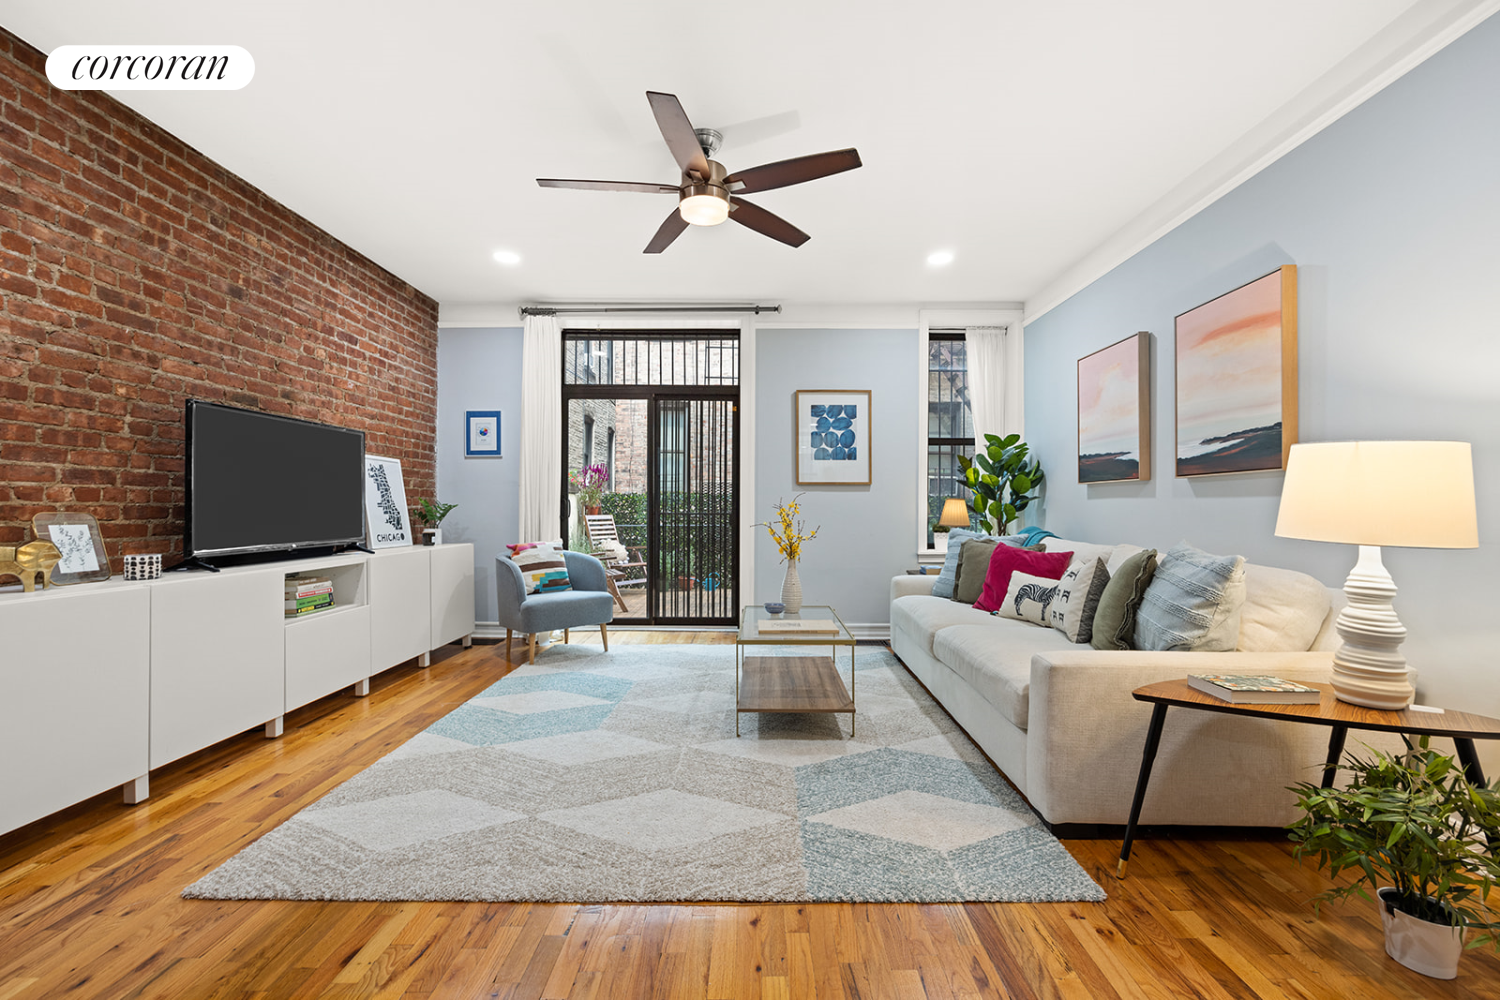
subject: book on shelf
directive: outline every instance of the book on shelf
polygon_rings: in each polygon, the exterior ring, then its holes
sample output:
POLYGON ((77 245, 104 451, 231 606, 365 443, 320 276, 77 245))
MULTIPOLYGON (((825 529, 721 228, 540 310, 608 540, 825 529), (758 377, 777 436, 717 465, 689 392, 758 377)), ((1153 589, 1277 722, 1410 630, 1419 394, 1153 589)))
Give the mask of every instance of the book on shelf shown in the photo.
POLYGON ((326 610, 332 609, 335 605, 330 601, 325 603, 313 605, 296 609, 288 609, 284 611, 285 618, 300 618, 326 610))
POLYGON ((838 624, 830 620, 772 619, 774 620, 759 620, 758 625, 758 632, 763 633, 796 634, 837 634, 839 630, 838 624))
POLYGON ((1322 695, 1318 689, 1270 675, 1190 675, 1188 679, 1192 688, 1231 703, 1240 704, 1319 704, 1322 695))
POLYGON ((290 610, 315 605, 320 606, 334 603, 332 594, 321 594, 295 598, 288 597, 284 601, 284 608, 290 610))
POLYGON ((285 591, 290 592, 308 591, 319 588, 332 589, 332 580, 327 577, 300 577, 293 576, 285 578, 285 591))
POLYGON ((284 596, 289 599, 295 597, 315 596, 332 593, 333 589, 332 584, 320 584, 313 586, 294 589, 288 587, 284 592, 284 596))

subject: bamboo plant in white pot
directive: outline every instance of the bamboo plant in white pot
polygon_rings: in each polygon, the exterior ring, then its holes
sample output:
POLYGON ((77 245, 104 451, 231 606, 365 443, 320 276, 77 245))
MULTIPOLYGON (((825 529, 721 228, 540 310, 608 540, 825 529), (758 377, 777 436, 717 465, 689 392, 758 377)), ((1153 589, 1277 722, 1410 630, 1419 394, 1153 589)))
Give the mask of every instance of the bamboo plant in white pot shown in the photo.
POLYGON ((1500 914, 1487 905, 1487 898, 1500 876, 1500 781, 1491 786, 1471 784, 1455 759, 1430 749, 1428 736, 1415 743, 1407 738, 1407 753, 1395 756, 1374 750, 1368 759, 1350 755, 1339 767, 1351 776, 1347 787, 1326 789, 1306 782, 1292 788, 1305 815, 1289 827, 1297 858, 1312 856, 1336 878, 1347 870, 1355 880, 1322 893, 1318 900, 1359 896, 1368 899, 1367 886, 1377 890, 1388 955, 1409 968, 1435 978, 1455 978, 1466 931, 1471 932, 1470 948, 1489 942, 1500 951, 1500 914))

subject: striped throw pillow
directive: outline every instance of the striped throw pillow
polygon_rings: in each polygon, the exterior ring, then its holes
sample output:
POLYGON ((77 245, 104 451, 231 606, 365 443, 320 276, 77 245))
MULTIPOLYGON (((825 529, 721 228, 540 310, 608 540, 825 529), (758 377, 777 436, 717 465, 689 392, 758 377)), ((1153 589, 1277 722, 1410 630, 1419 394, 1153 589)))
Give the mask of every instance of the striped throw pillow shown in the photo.
POLYGON ((520 570, 528 593, 553 593, 571 590, 571 586, 562 554, 548 544, 532 544, 512 546, 512 558, 520 570))

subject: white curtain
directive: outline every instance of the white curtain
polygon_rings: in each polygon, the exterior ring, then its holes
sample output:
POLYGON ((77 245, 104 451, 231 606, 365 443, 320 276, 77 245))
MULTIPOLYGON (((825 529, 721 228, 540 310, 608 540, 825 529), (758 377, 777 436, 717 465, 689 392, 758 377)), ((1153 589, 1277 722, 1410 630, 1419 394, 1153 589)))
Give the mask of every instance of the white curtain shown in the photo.
POLYGON ((561 403, 562 361, 561 331, 555 315, 526 315, 523 320, 522 405, 520 457, 520 516, 518 543, 559 538, 562 470, 562 426, 561 403))
POLYGON ((1023 330, 1018 322, 1007 327, 967 327, 965 336, 971 409, 974 422, 976 449, 985 448, 984 434, 992 434, 1002 437, 1012 433, 1024 435, 1024 383, 1023 330))

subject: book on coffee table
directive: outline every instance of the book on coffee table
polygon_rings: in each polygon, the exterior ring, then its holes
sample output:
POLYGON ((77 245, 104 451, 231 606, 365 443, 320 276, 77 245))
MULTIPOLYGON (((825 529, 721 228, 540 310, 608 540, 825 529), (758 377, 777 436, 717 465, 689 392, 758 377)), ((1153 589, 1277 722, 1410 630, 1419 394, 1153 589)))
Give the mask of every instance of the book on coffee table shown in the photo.
POLYGON ((778 619, 776 620, 762 620, 757 623, 758 633, 809 634, 839 634, 838 624, 831 620, 778 619))
POLYGON ((1189 675, 1189 684, 1194 689, 1234 704, 1319 704, 1322 693, 1317 689, 1273 676, 1263 675, 1189 675))

